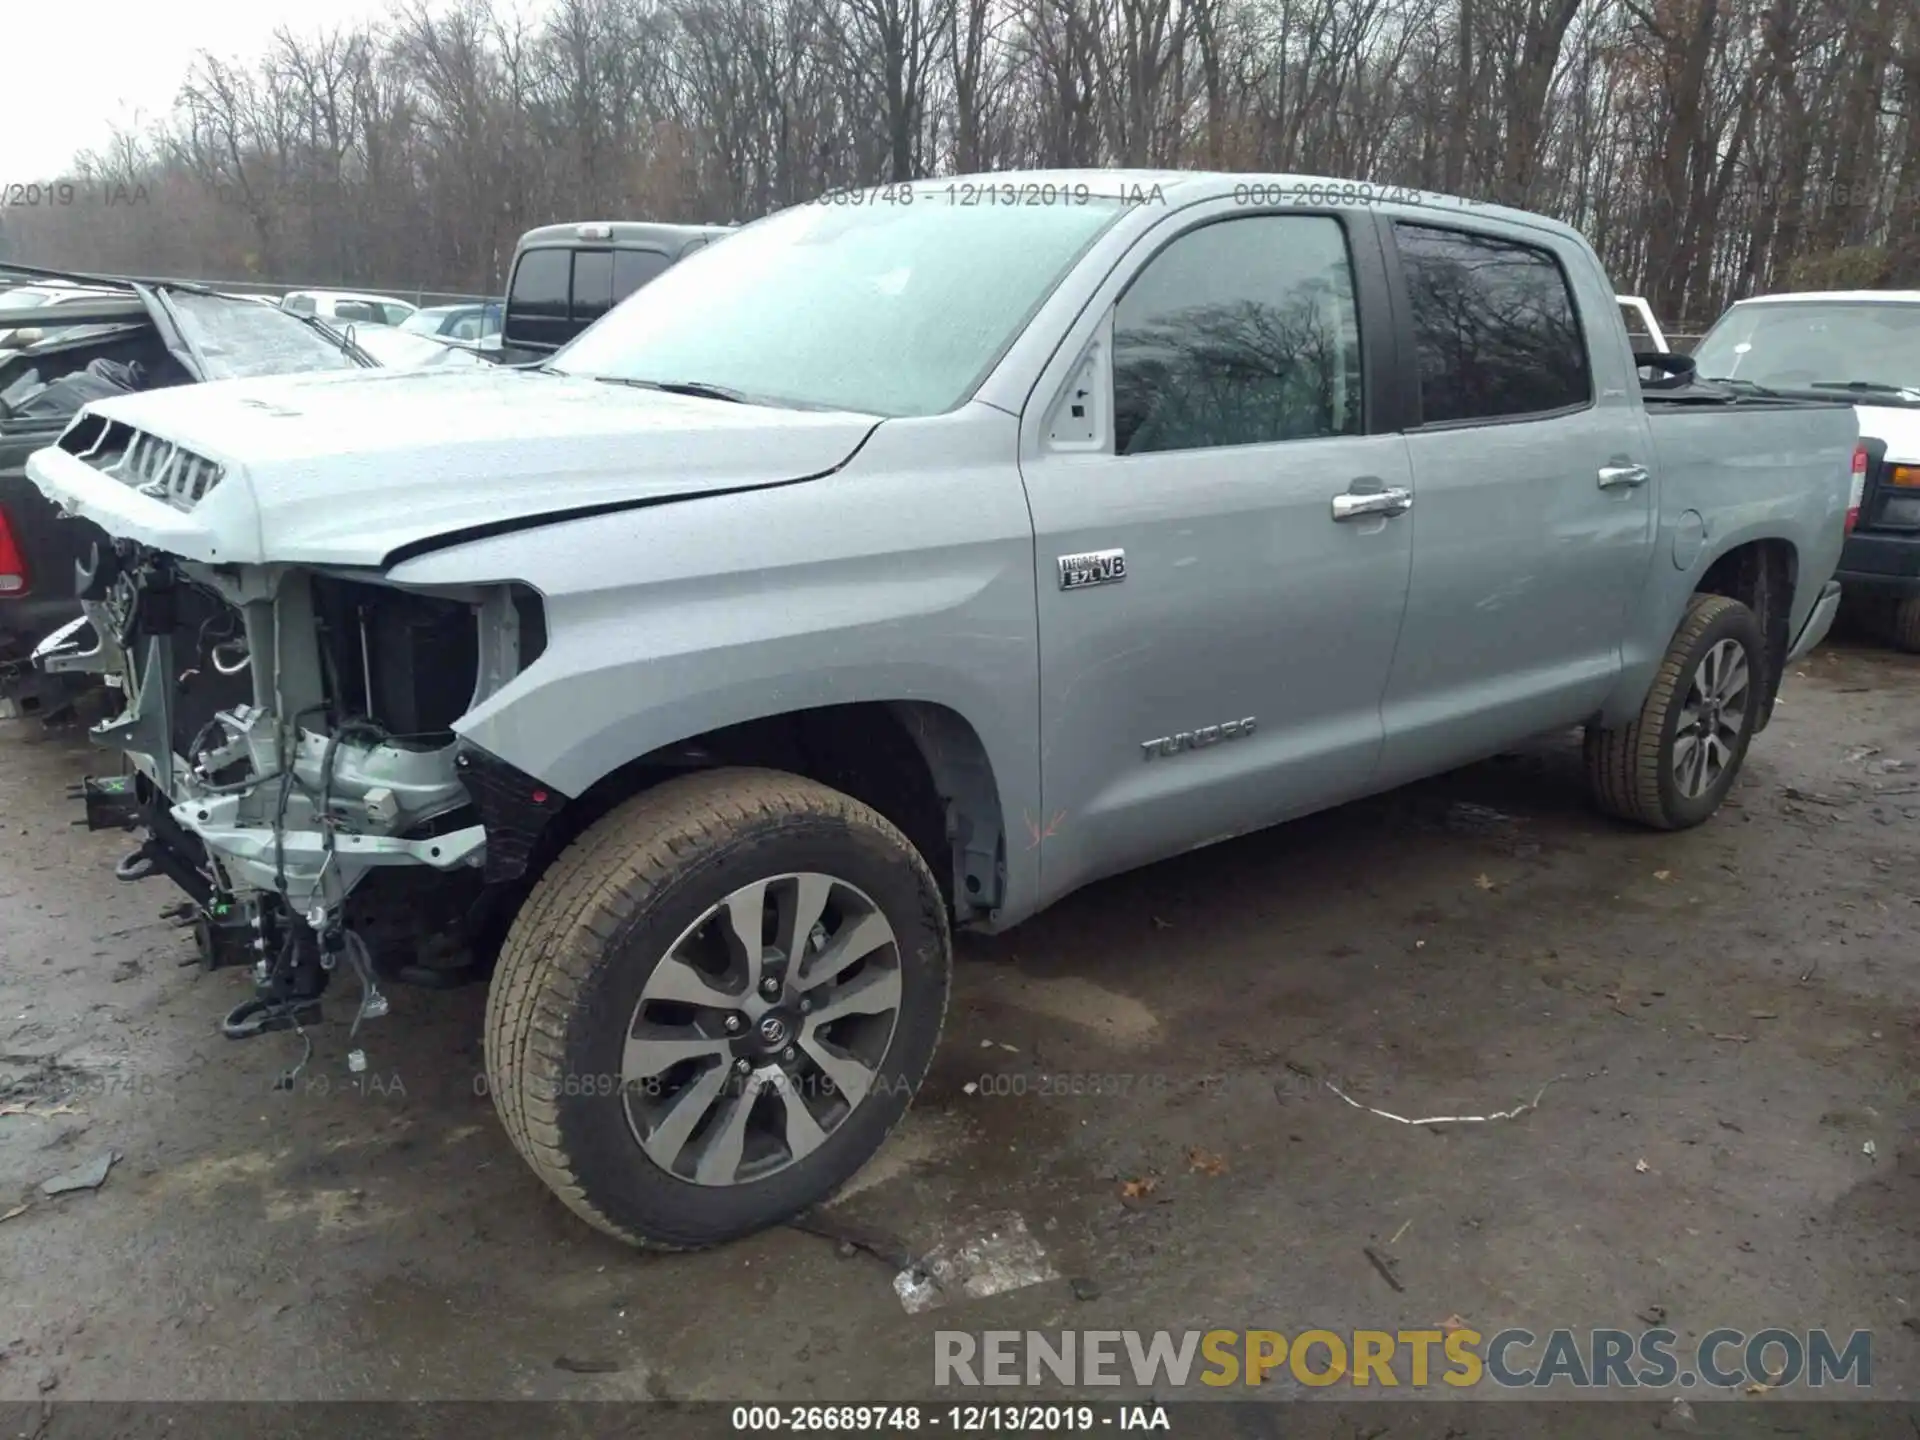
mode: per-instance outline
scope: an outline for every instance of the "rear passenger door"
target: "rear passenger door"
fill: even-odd
[[[1621,667],[1619,647],[1630,599],[1645,581],[1652,542],[1651,442],[1609,290],[1578,251],[1566,265],[1554,247],[1568,243],[1497,221],[1458,223],[1451,216],[1435,220],[1397,218],[1384,226],[1402,336],[1419,394],[1408,445],[1419,502],[1413,525],[1413,560],[1407,617],[1386,693],[1383,784],[1479,758],[1523,736],[1580,722],[1600,704]]]
[[[1379,757],[1380,703],[1404,603],[1409,563],[1411,484],[1403,440],[1382,408],[1375,380],[1392,353],[1379,244],[1365,214],[1254,214],[1223,199],[1150,231],[1098,291],[1039,384],[1023,418],[1022,465],[1035,526],[1041,675],[1043,815],[1029,817],[1024,843],[1041,846],[1042,886],[1050,897],[1108,873],[1261,826],[1365,790]]]

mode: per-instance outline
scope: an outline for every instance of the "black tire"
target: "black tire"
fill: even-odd
[[[1888,642],[1906,653],[1920,653],[1920,597],[1910,597],[1894,602],[1888,609],[1886,636]]]
[[[1597,806],[1610,815],[1658,829],[1677,830],[1701,824],[1716,811],[1737,776],[1758,721],[1766,687],[1765,647],[1760,625],[1749,607],[1723,596],[1695,595],[1661,662],[1637,719],[1617,728],[1588,727],[1585,739],[1585,757],[1590,787]],[[1675,749],[1681,737],[1682,714],[1698,667],[1711,650],[1731,639],[1743,650],[1749,677],[1741,708],[1743,719],[1729,759],[1717,777],[1697,795],[1684,794],[1675,774]]]
[[[1895,618],[1901,604],[1899,597],[1878,593],[1864,593],[1856,589],[1843,589],[1839,618],[1857,635],[1880,643],[1894,644]]]
[[[893,825],[865,805],[813,781],[775,770],[722,769],[676,778],[623,804],[586,831],[542,877],[513,923],[491,983],[484,1036],[487,1074],[498,1112],[521,1156],[573,1211],[600,1230],[640,1247],[695,1250],[777,1224],[828,1197],[878,1150],[926,1076],[943,1022],[950,984],[951,948],[944,902],[925,861]],[[813,1151],[760,1178],[729,1185],[699,1184],[666,1171],[643,1150],[628,1117],[626,1093],[588,1080],[609,1076],[623,1086],[621,1053],[644,986],[675,943],[711,907],[746,883],[804,870],[838,876],[871,899],[896,936],[901,998],[874,1085]]]

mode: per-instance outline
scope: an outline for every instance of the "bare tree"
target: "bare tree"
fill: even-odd
[[[516,236],[535,223],[584,218],[748,219],[836,187],[1021,166],[1185,166],[1327,175],[1422,186],[1545,210],[1585,229],[1620,283],[1649,293],[1676,328],[1703,322],[1733,297],[1794,284],[1920,282],[1920,8],[1910,0],[1211,0],[548,0],[537,14],[493,0],[398,0],[381,23],[310,33],[284,28],[254,63],[201,55],[162,121],[130,130],[73,166],[93,205],[9,212],[5,242],[15,256],[90,268],[469,291],[499,287]]]

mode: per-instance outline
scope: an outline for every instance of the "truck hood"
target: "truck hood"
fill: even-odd
[[[1892,463],[1920,464],[1920,408],[1857,404],[1855,406],[1861,438],[1881,440],[1887,445],[1886,459]]]
[[[27,474],[53,503],[120,536],[191,559],[220,563],[384,564],[397,553],[551,519],[678,498],[817,478],[844,465],[880,421],[875,416],[772,408],[690,397],[544,372],[491,367],[323,375],[218,383],[112,399],[85,406],[58,443],[31,456]],[[174,452],[209,465],[167,467]],[[127,448],[136,436],[155,437],[135,452]]]

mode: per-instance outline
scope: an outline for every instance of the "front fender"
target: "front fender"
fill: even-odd
[[[1030,908],[1038,891],[1037,854],[1020,845],[1019,817],[1039,810],[1038,647],[1031,526],[1013,452],[1012,417],[986,418],[965,411],[932,420],[883,424],[853,468],[801,485],[688,500],[558,524],[438,551],[394,567],[387,578],[410,585],[471,584],[510,578],[534,587],[543,599],[547,643],[531,664],[455,723],[458,734],[564,794],[577,795],[634,760],[724,727],[826,706],[866,702],[920,702],[954,711],[972,727],[986,753],[1011,836],[1002,911],[1008,922]]]

